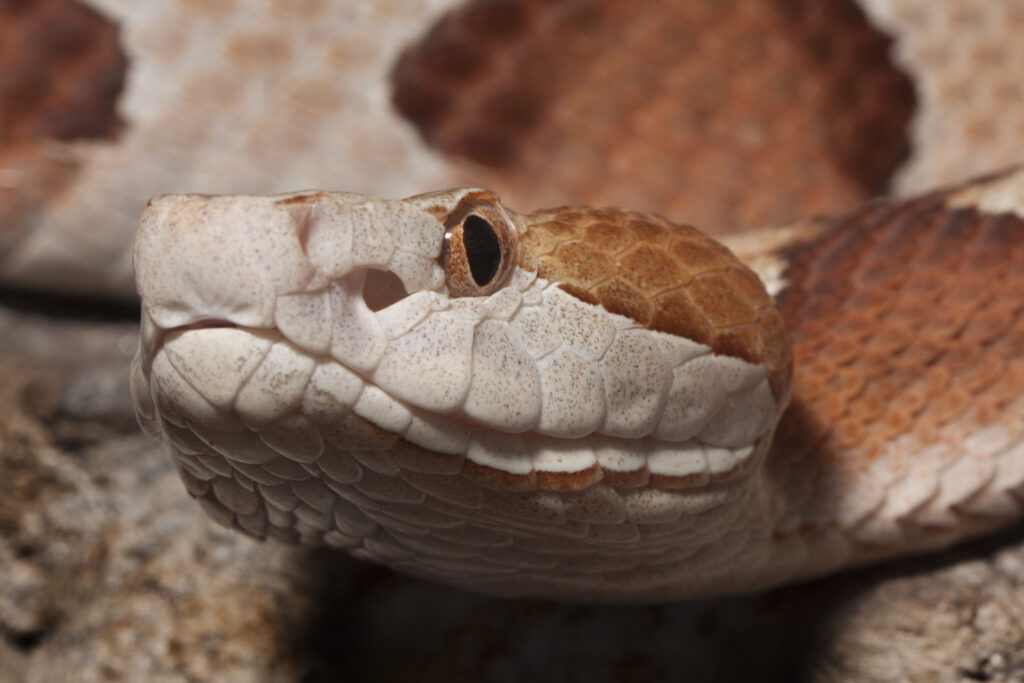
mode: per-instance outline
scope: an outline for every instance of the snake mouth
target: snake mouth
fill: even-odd
[[[239,325],[229,320],[221,318],[210,318],[206,319],[201,319],[195,322],[186,325],[178,326],[166,331],[168,332],[185,331],[206,329],[227,328],[237,328]]]
[[[328,448],[354,449],[376,464],[379,452],[397,450],[430,468],[454,469],[495,490],[582,490],[598,482],[627,489],[649,486],[663,491],[721,485],[742,478],[759,459],[770,434],[742,447],[714,446],[695,440],[668,442],[652,437],[628,439],[590,433],[586,440],[548,435],[535,428],[512,434],[475,423],[459,412],[441,413],[409,402],[376,377],[375,370],[360,371],[327,355],[314,354],[277,329],[246,327],[221,318],[207,318],[161,332],[154,354],[153,378],[166,396],[158,401],[165,419],[172,424],[186,424],[203,440],[220,448],[226,442],[241,444],[242,435],[300,424]],[[239,457],[230,448],[225,457]]]
[[[155,331],[152,344],[153,374],[164,393],[191,398],[166,405],[172,424],[180,414],[207,442],[220,445],[238,430],[278,429],[274,425],[296,422],[334,447],[370,452],[399,448],[461,472],[497,490],[582,490],[599,481],[625,488],[691,489],[739,479],[760,459],[772,417],[756,405],[773,405],[761,371],[734,360],[750,399],[720,397],[698,412],[691,407],[685,416],[690,434],[647,425],[642,434],[600,432],[605,413],[606,379],[596,374],[588,385],[570,375],[571,397],[600,389],[600,411],[570,432],[537,405],[518,422],[499,423],[486,401],[529,407],[509,386],[538,389],[540,371],[556,386],[561,376],[547,369],[573,360],[570,369],[587,374],[580,356],[563,349],[539,349],[537,361],[522,357],[522,377],[506,386],[475,355],[515,354],[510,345],[518,333],[532,335],[542,313],[554,321],[564,306],[568,317],[577,304],[554,285],[523,275],[529,281],[490,299],[450,299],[430,290],[408,293],[398,274],[379,268],[353,268],[319,290],[293,292],[278,297],[266,323],[253,325],[235,316],[210,315],[212,307],[194,309],[192,320]],[[623,366],[616,353],[639,363],[644,359],[639,330],[619,330],[603,351],[590,350],[613,368]],[[739,438],[721,426],[717,408],[751,416],[758,426]],[[717,373],[728,361],[705,354],[686,374],[699,383],[707,371]],[[509,318],[525,306],[535,314],[511,325],[484,316],[507,306]],[[473,396],[474,369],[493,384],[480,396]],[[649,348],[650,364],[658,365],[661,352]],[[663,403],[673,390],[665,381]]]

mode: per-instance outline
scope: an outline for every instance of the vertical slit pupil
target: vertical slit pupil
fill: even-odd
[[[492,226],[487,220],[475,215],[471,215],[465,221],[463,227],[463,243],[472,278],[478,286],[484,286],[491,282],[497,273],[501,260],[501,249],[499,240]]]

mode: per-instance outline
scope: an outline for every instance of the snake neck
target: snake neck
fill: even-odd
[[[765,477],[780,495],[773,534],[778,544],[799,536],[810,550],[802,574],[820,573],[842,565],[945,544],[1004,523],[1018,514],[1024,463],[1024,355],[1024,220],[992,199],[1021,183],[1018,174],[991,181],[991,190],[948,191],[907,202],[878,202],[849,217],[823,226],[816,238],[789,249],[778,304],[792,335],[794,354],[793,402],[780,420]]]

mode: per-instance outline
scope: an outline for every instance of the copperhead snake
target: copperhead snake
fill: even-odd
[[[731,240],[745,266],[706,238],[649,214],[580,208],[519,215],[485,190],[458,190],[389,201],[314,191],[269,197],[164,196],[146,208],[136,248],[136,276],[143,303],[143,336],[134,376],[141,422],[167,441],[189,490],[216,520],[255,536],[333,545],[411,572],[491,593],[602,599],[656,600],[753,590],[896,554],[942,546],[1014,519],[1022,478],[1021,175],[1011,173],[917,199],[874,203],[838,222],[812,221]],[[381,150],[410,147],[412,134],[392,123],[382,135],[325,136],[318,166],[285,167],[295,130],[254,122],[257,163],[238,162],[239,144],[204,140],[212,119],[194,115],[194,103],[235,97],[253,104],[265,91],[234,93],[222,72],[188,84],[178,102],[161,92],[156,74],[195,72],[218,33],[214,22],[194,35],[141,4],[96,0],[100,13],[118,18],[135,70],[121,112],[130,124],[117,145],[50,145],[40,167],[15,136],[15,178],[59,179],[41,198],[24,191],[32,234],[5,241],[3,278],[123,293],[130,262],[117,233],[144,194],[187,184],[192,191],[267,192],[332,182],[391,197],[459,177],[434,157],[400,153],[401,170]],[[321,34],[295,29],[302,13],[288,3],[271,3],[285,41],[244,33],[262,20],[216,4],[181,3],[244,34],[224,50],[250,60],[260,86],[278,82],[262,60],[283,43],[305,69]],[[381,88],[393,48],[413,31],[402,27],[382,41],[365,40],[346,94],[365,93],[367,118],[380,117],[387,99]],[[898,25],[901,14],[882,1],[865,2],[878,24]],[[319,82],[285,77],[301,100]],[[206,156],[181,162],[193,135]],[[352,11],[350,41],[370,15]],[[72,230],[85,215],[97,232],[81,236]],[[426,3],[415,12],[432,17],[445,3]],[[310,96],[304,115],[326,105]],[[163,159],[147,168],[138,157]]]
[[[389,202],[346,193],[310,192],[273,196],[163,196],[152,200],[141,221],[134,254],[144,325],[132,380],[140,422],[167,445],[189,491],[216,520],[255,537],[340,548],[415,574],[494,594],[641,601],[686,598],[763,588],[883,557],[946,545],[1018,517],[1024,465],[1024,171],[908,201],[873,203],[846,219],[809,223],[778,237],[753,260],[775,275],[770,290],[728,250],[693,229],[650,215],[615,209],[566,208],[519,215],[486,190],[460,188]]]

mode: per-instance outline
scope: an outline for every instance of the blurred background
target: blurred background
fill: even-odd
[[[145,199],[164,192],[269,193],[308,188],[338,189],[392,197],[463,184],[490,186],[521,211],[563,204],[617,205],[656,212],[716,234],[845,211],[877,194],[920,192],[1015,163],[1024,151],[1024,45],[1013,37],[1024,27],[1024,5],[1014,0],[678,0],[637,4],[622,0],[297,0],[1,0],[0,5],[0,277],[38,287],[63,285],[130,298],[133,292],[127,246]]]

